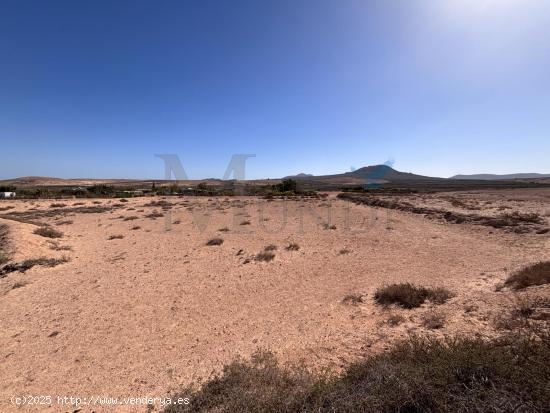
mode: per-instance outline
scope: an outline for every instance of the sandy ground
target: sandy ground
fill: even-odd
[[[304,361],[313,366],[339,368],[370,352],[381,351],[393,341],[413,333],[440,336],[463,334],[494,335],[493,319],[515,301],[513,292],[494,290],[512,271],[532,262],[550,258],[550,234],[512,234],[484,227],[443,223],[412,214],[366,207],[336,199],[332,193],[328,200],[272,201],[256,198],[166,198],[173,208],[145,205],[158,198],[134,198],[125,203],[103,199],[99,205],[113,207],[104,213],[76,213],[70,210],[76,202],[95,207],[92,200],[64,200],[65,208],[51,208],[52,201],[2,201],[2,213],[68,210],[37,219],[65,233],[55,244],[72,250],[54,250],[51,240],[33,234],[36,225],[1,219],[10,226],[16,261],[28,258],[67,256],[71,261],[52,268],[37,266],[24,273],[12,272],[0,280],[0,411],[74,411],[56,404],[56,396],[166,396],[192,381],[207,377],[238,356],[247,357],[258,348],[272,349],[284,362]],[[428,304],[416,310],[385,309],[373,304],[373,292],[380,286],[395,282],[410,282],[427,286],[445,286],[457,295],[435,310],[446,316],[446,325],[440,330],[427,330],[421,323],[422,315],[433,310]],[[473,196],[481,206],[493,196],[524,201],[508,201],[512,210],[544,210],[550,192],[452,194],[470,203]],[[9,402],[12,395],[53,395],[54,406],[15,406]],[[146,406],[80,406],[83,411],[147,411]],[[271,243],[277,247],[273,262],[257,262],[253,257]],[[349,293],[363,294],[363,304],[345,305],[341,300]],[[406,322],[392,328],[386,321],[391,314],[402,314]],[[225,241],[219,246],[205,246],[207,241],[218,236]],[[291,242],[300,245],[298,252],[285,249]],[[534,287],[536,293],[550,295],[548,288]],[[145,217],[155,211],[165,217]],[[336,229],[323,229],[327,223]]]

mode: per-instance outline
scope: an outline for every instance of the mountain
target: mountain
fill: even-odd
[[[444,178],[438,178],[430,177],[408,173],[398,171],[386,165],[374,165],[360,168],[354,171],[340,174],[316,176],[304,174],[300,174],[290,178],[302,181],[322,182],[331,184],[360,185],[370,183],[406,182],[421,181],[437,181],[444,180]]]
[[[287,176],[282,179],[287,179],[304,178],[312,177],[315,175],[303,173],[300,173],[296,175]]]
[[[502,175],[492,174],[483,174],[461,175],[456,175],[448,179],[471,180],[504,180],[527,179],[550,178],[550,174],[528,173],[518,173],[516,174],[506,174]]]

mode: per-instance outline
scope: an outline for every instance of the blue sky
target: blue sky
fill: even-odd
[[[222,176],[233,153],[257,154],[247,162],[247,178],[277,177],[302,172],[317,174],[337,173],[393,159],[395,169],[435,176],[449,176],[460,173],[550,172],[550,2],[543,0],[324,0],[59,1],[3,0],[0,4],[0,178],[35,175],[67,177],[162,178],[165,168],[156,153],[178,153],[190,179]]]

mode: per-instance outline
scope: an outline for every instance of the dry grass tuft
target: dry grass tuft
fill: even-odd
[[[438,329],[442,328],[445,324],[446,318],[442,313],[431,311],[422,316],[422,325],[429,329]]]
[[[300,246],[296,243],[290,243],[285,249],[288,251],[298,251],[300,248]]]
[[[364,302],[362,294],[354,293],[349,293],[342,299],[342,303],[344,304],[351,305],[356,305],[360,304]]]
[[[219,238],[214,238],[207,241],[206,245],[209,246],[215,246],[222,245],[224,241],[223,239]]]
[[[59,238],[63,237],[63,233],[52,228],[47,226],[43,226],[34,230],[33,233],[40,236],[50,238]]]
[[[404,317],[402,315],[398,314],[392,314],[388,317],[387,322],[387,324],[393,327],[397,326],[406,321]]]
[[[409,309],[419,307],[427,300],[429,300],[436,304],[442,304],[455,295],[443,288],[434,288],[418,287],[408,283],[403,283],[401,284],[394,284],[379,288],[375,293],[374,298],[377,303],[383,305],[387,305],[396,304],[404,308]]]
[[[505,281],[505,285],[517,290],[523,289],[532,286],[541,285],[550,283],[550,260],[545,262],[539,262],[525,267],[514,273]]]
[[[275,254],[269,251],[263,251],[255,256],[255,260],[258,261],[268,262],[272,261],[275,257]]]

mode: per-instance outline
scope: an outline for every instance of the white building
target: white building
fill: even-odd
[[[17,195],[16,194],[15,192],[0,192],[0,198],[13,198]]]

